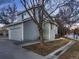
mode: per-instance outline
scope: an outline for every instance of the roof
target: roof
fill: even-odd
[[[30,21],[32,21],[31,18],[27,18],[27,21],[26,19],[21,21],[22,22],[17,22],[10,24],[9,24],[4,27],[8,27],[20,24]],[[56,22],[52,23],[48,21],[45,23],[50,23],[56,25],[57,27],[57,23]]]
[[[5,27],[8,27],[20,24],[30,21],[32,20],[30,18],[26,18],[29,20],[24,20],[20,22],[16,22],[11,24],[6,25]]]
[[[17,22],[10,24],[4,27],[14,26],[15,25],[21,24],[25,22],[31,21],[31,18],[27,18],[21,21],[22,22]],[[23,11],[17,14],[20,15],[26,12],[26,10]],[[55,22],[53,23],[51,23],[57,26],[57,23]],[[29,10],[33,9],[31,8],[29,9],[27,10]],[[35,8],[37,8],[36,6]],[[54,18],[54,17],[53,16],[53,18]],[[26,19],[27,19],[27,20],[26,21]],[[49,21],[48,20],[48,22],[49,22]]]
[[[30,19],[26,20],[23,20],[23,21],[10,24],[9,24],[4,27],[8,27],[20,24],[30,21],[32,20]],[[57,26],[57,24],[55,23],[51,23],[53,24]],[[47,23],[49,23],[48,21]]]

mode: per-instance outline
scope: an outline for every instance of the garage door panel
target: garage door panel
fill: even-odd
[[[22,33],[21,28],[17,28],[15,29],[11,29],[11,38],[12,40],[16,40],[21,41],[22,39]]]

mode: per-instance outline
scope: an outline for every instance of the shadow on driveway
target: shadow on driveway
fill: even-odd
[[[34,53],[30,51],[24,49],[18,46],[14,45],[12,41],[6,40],[0,40],[0,59],[44,59],[44,57]]]

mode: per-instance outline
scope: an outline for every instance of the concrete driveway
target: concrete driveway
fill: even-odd
[[[0,59],[44,59],[44,57],[34,53],[30,51],[24,49],[20,47],[13,44],[12,41],[6,40],[0,40]]]

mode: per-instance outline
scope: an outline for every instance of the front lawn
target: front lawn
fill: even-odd
[[[46,45],[41,46],[40,43],[35,44],[27,46],[23,46],[23,48],[30,50],[34,52],[43,56],[45,56],[57,49],[62,46],[68,43],[70,41],[68,40],[54,40],[56,41],[47,42]]]
[[[69,50],[59,57],[59,59],[79,59],[79,41],[75,43]]]

